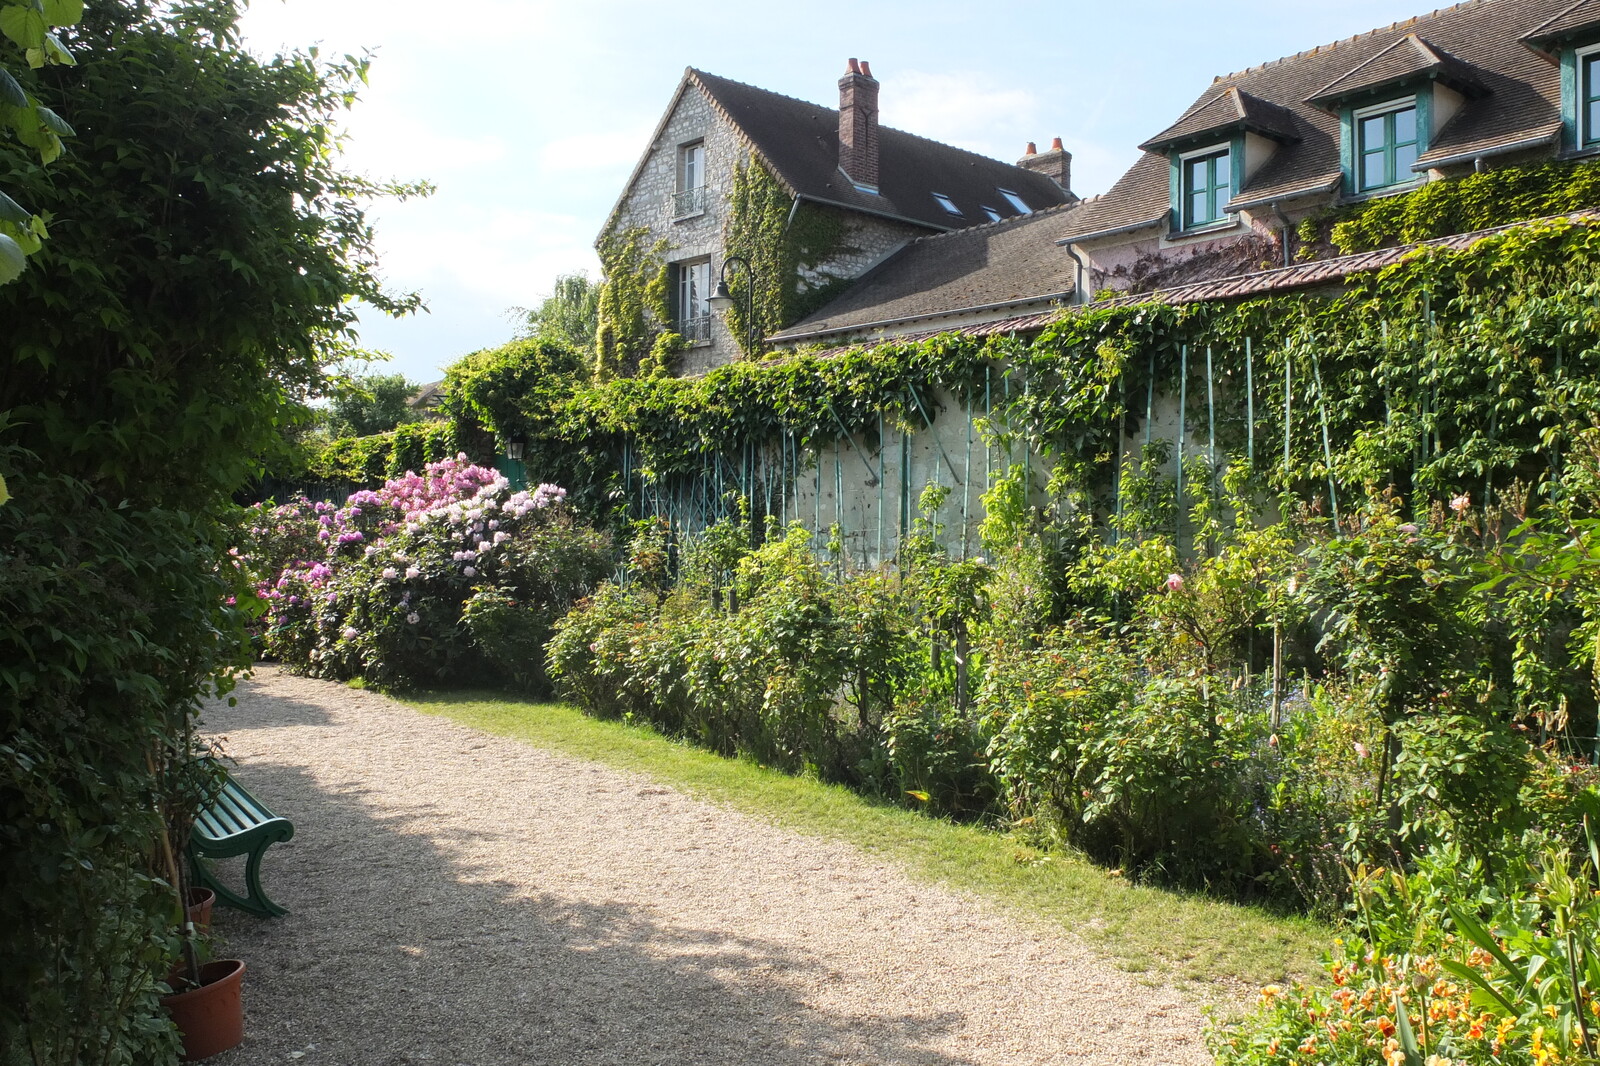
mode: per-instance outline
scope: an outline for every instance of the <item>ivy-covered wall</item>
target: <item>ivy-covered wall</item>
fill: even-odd
[[[770,456],[789,448],[791,476],[813,480],[815,457],[842,441],[872,457],[880,415],[890,426],[925,433],[922,409],[941,394],[949,397],[944,419],[993,408],[982,428],[1024,453],[1048,458],[1064,491],[1074,488],[1102,512],[1110,506],[1116,457],[1144,446],[1147,406],[1183,399],[1184,454],[1248,459],[1262,488],[1295,493],[1330,508],[1369,485],[1395,484],[1418,504],[1467,492],[1476,500],[1542,493],[1576,431],[1591,424],[1600,404],[1600,229],[1581,221],[1555,221],[1514,228],[1463,251],[1429,248],[1380,273],[1355,279],[1343,296],[1301,294],[1240,303],[1096,308],[1068,314],[1033,338],[945,336],[914,343],[892,343],[830,357],[810,355],[724,367],[697,379],[619,380],[558,395],[504,396],[483,402],[476,412],[488,427],[519,425],[530,435],[530,476],[539,478],[542,461],[576,474],[570,456],[585,455],[585,481],[567,486],[597,506],[614,508],[676,492],[701,492],[708,469],[720,471],[724,493],[753,450]]]

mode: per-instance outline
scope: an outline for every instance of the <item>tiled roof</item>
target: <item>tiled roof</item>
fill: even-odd
[[[979,337],[1018,333],[1027,333],[1039,330],[1062,316],[1065,312],[1058,310],[1049,310],[987,322],[940,329],[930,329],[917,332],[896,335],[883,341],[877,341],[846,344],[816,352],[816,355],[824,357],[836,355],[877,343],[912,343],[937,336],[949,334],[972,337]],[[768,361],[780,361],[784,357],[780,356]]]
[[[1407,33],[1368,59],[1310,95],[1306,102],[1318,106],[1332,105],[1358,94],[1425,77],[1436,77],[1469,95],[1481,95],[1485,88],[1470,66],[1435,47],[1414,33]]]
[[[1172,147],[1194,139],[1233,130],[1248,130],[1285,142],[1296,139],[1293,115],[1287,109],[1230,86],[1199,103],[1172,126],[1139,147],[1147,151]]]
[[[882,323],[903,323],[933,316],[972,312],[1065,297],[1073,291],[1076,261],[1054,242],[1065,215],[1077,209],[1075,205],[1066,205],[1029,215],[914,240],[852,284],[844,293],[817,312],[767,339],[788,342],[872,327]]]
[[[839,170],[838,111],[692,69],[685,76],[699,85],[717,108],[732,122],[793,193],[812,200],[829,202],[867,213],[903,219],[943,231],[989,222],[988,207],[1004,218],[1019,213],[999,190],[1011,190],[1034,211],[1068,202],[1068,194],[1049,176],[884,126],[879,127],[879,196],[860,190]],[[935,192],[946,195],[962,212],[953,216],[934,199]]]
[[[1576,0],[1566,8],[1535,28],[1524,36],[1524,40],[1535,45],[1544,46],[1569,36],[1576,36],[1600,29],[1600,0]]]
[[[1033,332],[1075,310],[1128,306],[1144,303],[1178,304],[1261,296],[1334,284],[1355,275],[1379,270],[1396,264],[1422,247],[1442,247],[1459,251],[1469,247],[1488,236],[1531,223],[1522,222],[1455,235],[1401,247],[1378,250],[1141,293],[1094,301],[1085,307],[1015,316],[950,330],[933,329],[894,337],[895,341],[913,341],[949,332],[972,336]],[[1590,210],[1557,217],[1600,225],[1600,211]],[[847,345],[823,354],[845,351],[860,345]]]
[[[1281,147],[1237,192],[1233,205],[1268,202],[1332,186],[1340,179],[1339,117],[1305,101],[1371,63],[1370,72],[1421,52],[1403,39],[1413,35],[1457,74],[1468,69],[1482,86],[1484,95],[1466,101],[1419,161],[1423,164],[1539,137],[1560,121],[1559,68],[1520,41],[1523,36],[1554,19],[1576,18],[1571,0],[1471,0],[1439,11],[1217,79],[1190,109],[1190,113],[1231,87],[1289,111],[1297,141]],[[1109,192],[1073,214],[1061,238],[1075,240],[1124,228],[1163,222],[1169,213],[1169,162],[1165,156],[1146,152]],[[1584,0],[1577,6],[1600,17],[1600,0]],[[1381,53],[1390,53],[1388,61],[1376,62]]]

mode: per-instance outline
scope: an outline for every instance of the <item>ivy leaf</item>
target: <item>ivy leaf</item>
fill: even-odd
[[[0,103],[16,108],[26,108],[29,104],[29,98],[13,75],[3,67],[0,67]]]
[[[8,221],[22,225],[28,224],[32,214],[4,192],[0,190],[0,220]]]
[[[40,105],[36,110],[40,120],[50,131],[59,136],[71,136],[75,134],[75,130],[53,110]]]
[[[85,9],[84,0],[42,0],[42,14],[51,26],[63,26],[76,24],[83,16]]]
[[[26,266],[26,257],[17,242],[10,237],[0,234],[0,284],[8,283],[20,276]]]
[[[58,65],[71,66],[76,65],[76,60],[55,34],[46,34],[43,50],[43,57],[45,62]]]
[[[22,49],[42,49],[47,27],[43,13],[32,7],[7,5],[0,8],[0,33],[11,40]]]

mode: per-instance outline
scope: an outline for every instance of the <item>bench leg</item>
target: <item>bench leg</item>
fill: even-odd
[[[216,893],[219,900],[238,909],[263,917],[273,917],[288,914],[287,909],[271,901],[266,895],[260,884],[260,860],[270,841],[262,841],[248,856],[246,866],[246,884],[248,895],[242,896],[217,879],[198,850],[191,846],[188,852],[194,882],[210,889]]]

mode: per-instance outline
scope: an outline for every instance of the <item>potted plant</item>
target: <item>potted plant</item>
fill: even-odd
[[[159,785],[165,831],[159,842],[158,866],[164,879],[172,889],[176,934],[173,939],[175,961],[167,981],[174,991],[160,1000],[181,1034],[185,1061],[205,1058],[238,1045],[243,1039],[242,981],[245,965],[239,960],[206,960],[205,939],[214,892],[191,885],[189,867],[182,861],[198,811],[214,800],[222,788],[223,772],[212,751],[197,742],[192,729],[192,715],[182,711],[184,720],[176,741],[152,757],[152,772]]]

